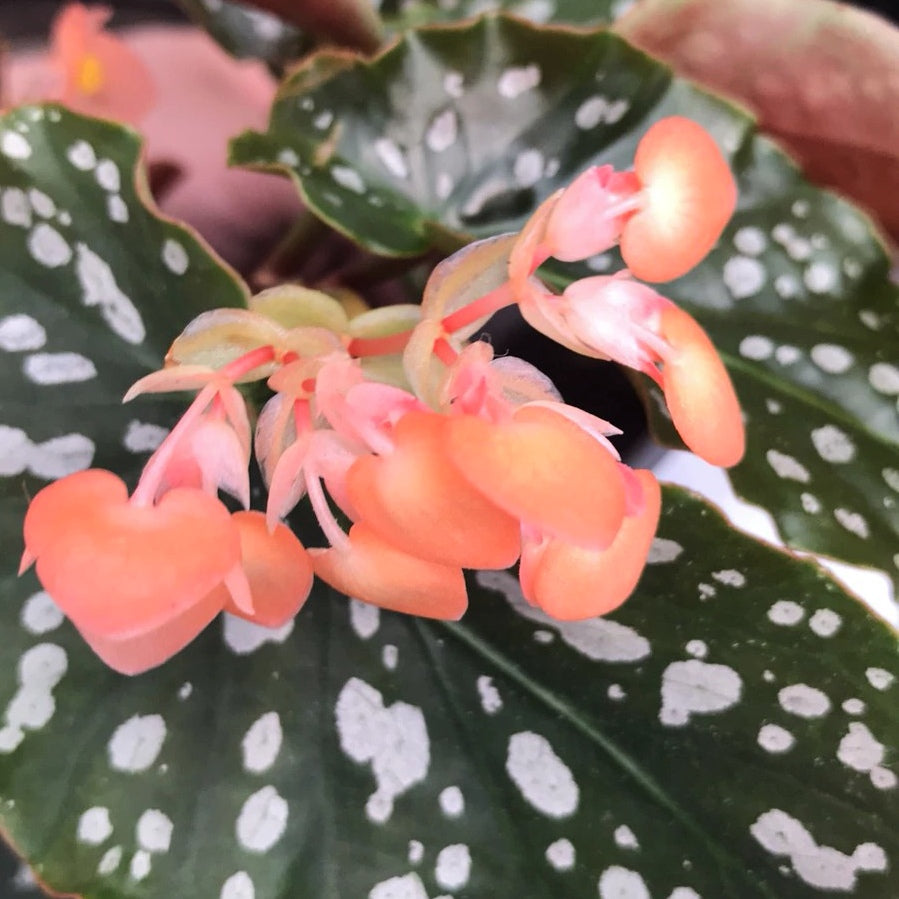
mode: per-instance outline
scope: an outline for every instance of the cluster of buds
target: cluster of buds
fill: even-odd
[[[298,613],[316,575],[343,593],[387,609],[433,618],[458,619],[468,606],[463,570],[518,567],[525,599],[560,620],[603,615],[628,598],[641,574],[660,514],[660,488],[651,472],[625,466],[608,437],[619,432],[607,422],[564,403],[549,379],[522,359],[494,357],[490,343],[470,338],[497,309],[516,303],[529,324],[576,352],[623,363],[650,376],[664,392],[674,424],[690,449],[717,465],[735,465],[743,453],[743,425],[730,380],[708,337],[689,315],[641,281],[677,278],[703,257],[717,239],[735,204],[734,180],[710,136],[687,119],[671,118],[655,124],[639,144],[633,172],[616,173],[608,166],[593,168],[543,203],[521,232],[475,243],[439,264],[428,281],[421,304],[378,308],[349,318],[343,306],[329,295],[295,286],[274,287],[252,298],[248,309],[221,309],[201,314],[174,340],[163,369],[137,381],[125,400],[146,392],[198,390],[195,400],[149,460],[130,499],[123,481],[107,471],[85,470],[55,482],[36,495],[25,518],[23,570],[35,560],[40,581],[99,655],[115,669],[133,674],[159,664],[194,638],[222,610],[274,628]],[[582,260],[618,243],[629,271],[576,281],[559,295],[535,275],[544,260]],[[282,520],[307,496],[328,545],[306,549]],[[248,509],[252,450],[268,489],[266,510],[230,513],[218,497],[221,490]],[[240,385],[264,380],[272,393],[252,427]]]

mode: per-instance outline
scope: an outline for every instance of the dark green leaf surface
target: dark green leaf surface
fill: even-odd
[[[194,21],[208,32],[224,49],[237,58],[253,58],[262,60],[278,70],[302,56],[311,45],[311,39],[297,28],[273,14],[242,3],[221,0],[176,0]]]
[[[456,21],[484,13],[502,11],[538,23],[570,24],[583,26],[609,24],[628,4],[626,0],[533,0],[386,0],[381,6],[381,13],[387,27],[394,32],[427,24]]]
[[[59,615],[36,586],[32,574],[18,581],[14,572],[22,549],[21,524],[26,500],[51,479],[90,466],[110,466],[133,482],[148,454],[184,407],[180,398],[151,399],[136,406],[122,406],[121,397],[132,381],[160,365],[165,349],[187,320],[210,306],[244,304],[246,288],[184,227],[168,222],[146,206],[143,173],[137,170],[138,136],[124,128],[79,117],[58,107],[23,107],[0,119],[0,496],[2,645],[0,665],[4,712],[0,725],[2,753],[0,828],[8,828],[7,812],[16,805],[9,788],[14,771],[20,783],[38,787],[28,826],[50,824],[61,796],[48,793],[44,804],[40,776],[23,769],[26,750],[14,749],[54,707],[49,681],[55,676],[35,655],[37,669],[16,668],[23,649],[13,636],[23,628],[34,637],[59,624]],[[67,778],[67,747],[78,734],[77,722],[68,719],[75,729],[64,742],[43,744],[53,752],[57,786]],[[0,894],[26,887],[13,862],[3,861]],[[27,831],[17,837],[31,851],[35,846]],[[88,690],[96,704],[106,697]]]
[[[899,534],[899,366],[899,290],[887,280],[888,261],[863,214],[834,196],[809,186],[780,152],[753,132],[747,116],[685,83],[613,35],[536,28],[512,20],[488,17],[469,27],[415,31],[372,63],[318,55],[284,85],[265,134],[245,133],[232,145],[235,162],[289,171],[315,212],[375,252],[417,254],[434,245],[449,251],[466,239],[517,229],[538,203],[592,163],[629,167],[637,141],[652,121],[670,114],[688,115],[708,128],[729,156],[740,187],[740,205],[718,248],[691,274],[661,289],[696,315],[723,352],[748,416],[749,453],[732,478],[744,497],[769,509],[790,544],[885,570],[897,579]],[[612,254],[594,259],[580,274],[611,270],[617,262]],[[648,404],[658,429],[665,433],[656,402]]]

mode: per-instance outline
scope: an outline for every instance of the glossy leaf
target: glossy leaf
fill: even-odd
[[[432,246],[453,249],[463,240],[518,229],[540,201],[592,163],[629,167],[637,141],[652,121],[670,114],[688,116],[708,128],[727,154],[739,182],[739,207],[717,249],[689,275],[660,289],[696,315],[722,351],[748,416],[749,453],[732,478],[743,496],[768,508],[791,545],[897,573],[899,534],[899,419],[896,412],[899,378],[895,349],[899,342],[899,290],[887,280],[888,259],[863,214],[827,192],[810,187],[777,149],[754,133],[746,115],[693,88],[610,33],[538,28],[500,17],[487,17],[468,27],[414,31],[372,63],[318,54],[282,87],[266,134],[243,134],[232,147],[235,161],[290,172],[315,212],[372,250],[387,254],[417,254]],[[555,277],[560,288],[573,277],[617,268],[617,254],[607,254]],[[657,404],[648,403],[657,431],[666,432]]]
[[[22,107],[0,118],[0,501],[3,554],[0,578],[4,639],[15,630],[24,599],[38,593],[32,576],[17,581],[14,569],[22,547],[21,526],[25,500],[50,480],[85,467],[112,465],[132,483],[148,455],[184,408],[182,397],[158,397],[125,407],[120,399],[132,381],[160,365],[167,346],[188,318],[213,305],[244,305],[246,287],[188,229],[165,220],[148,204],[144,173],[137,165],[139,146],[136,134],[122,127],[81,117],[55,106]],[[18,689],[15,660],[4,654],[0,679],[9,689],[0,726],[4,763],[23,730],[12,722],[35,724],[47,708],[39,674],[37,693]],[[34,895],[17,864],[8,856],[0,864],[0,895]],[[60,619],[40,593],[26,614],[33,635]],[[8,767],[0,775],[0,830],[6,831]],[[16,694],[20,698],[11,712],[7,702]],[[40,816],[53,807],[37,805]]]
[[[212,2],[205,0],[177,0],[195,23],[206,30],[224,49],[237,58],[252,58],[259,59],[280,70],[286,65],[302,56],[312,44],[311,38],[294,25],[285,21],[273,13],[242,3],[223,0]]]

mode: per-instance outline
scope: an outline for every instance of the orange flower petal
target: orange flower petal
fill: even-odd
[[[195,489],[177,488],[167,493],[155,507],[140,507],[129,504],[125,485],[112,473],[92,469],[72,475],[48,486],[35,497],[26,515],[24,527],[26,550],[37,558],[37,575],[47,591],[80,629],[99,636],[126,638],[158,628],[202,600],[240,561],[240,538],[226,508],[217,500]]]
[[[110,667],[123,674],[136,675],[161,665],[193,641],[215,618],[222,610],[223,591],[213,590],[197,603],[186,608],[179,614],[159,626],[144,633],[122,639],[81,631],[81,635],[99,657]]]
[[[711,464],[727,467],[737,464],[742,458],[745,448],[745,432],[738,400],[726,369],[706,333],[689,314],[673,304],[663,310],[660,321],[660,332],[676,352],[663,365],[662,386],[674,425],[688,447]]]
[[[243,567],[248,577],[254,610],[251,615],[241,611],[223,588],[219,588],[225,611],[266,627],[279,628],[295,616],[309,595],[313,579],[312,564],[307,552],[292,531],[279,523],[271,534],[267,529],[265,514],[256,511],[236,512],[232,518],[240,534]]]
[[[700,125],[686,118],[673,116],[661,120],[651,127],[638,144],[634,162],[635,171],[643,187],[644,206],[627,221],[620,240],[621,256],[636,278],[651,282],[667,281],[681,276],[702,260],[716,242],[735,209],[737,193],[733,176],[715,141]]]
[[[640,470],[633,472],[643,486],[644,500],[641,514],[626,518],[610,547],[599,551],[581,548],[557,539],[551,539],[530,551],[526,549],[522,557],[521,578],[527,599],[558,620],[578,620],[608,613],[623,603],[635,588],[640,578],[659,519],[661,504],[661,489],[650,471]]]
[[[53,56],[64,77],[64,86],[60,101],[79,112],[138,123],[155,103],[155,88],[149,72],[141,59],[119,38],[101,29],[111,13],[106,7],[86,7],[78,3],[67,4],[54,21],[51,36]]]
[[[449,566],[472,568],[506,568],[514,563],[520,552],[520,531],[518,521],[495,505],[471,485],[450,462],[444,451],[448,437],[449,419],[433,413],[409,412],[399,421],[394,431],[395,451],[385,456],[366,456],[357,460],[347,474],[347,488],[351,504],[368,527],[389,543],[417,557]]]
[[[345,548],[309,549],[315,574],[342,593],[389,610],[431,618],[458,620],[467,608],[467,593],[461,569],[428,562],[407,554],[385,542],[363,523],[358,521],[350,530],[348,544]]]
[[[505,511],[545,533],[581,545],[600,547],[609,546],[620,526],[625,512],[625,490],[616,459],[599,443],[574,423],[544,406],[528,405],[519,408],[510,422],[494,424],[473,416],[461,416],[449,419],[447,452],[466,479]]]

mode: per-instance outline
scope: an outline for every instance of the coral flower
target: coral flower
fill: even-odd
[[[77,112],[135,123],[139,123],[154,104],[155,90],[149,73],[141,59],[119,38],[103,29],[113,12],[107,7],[99,6],[88,7],[78,3],[72,3],[65,6],[53,21],[51,32],[51,59],[61,78],[62,86],[57,99]]]
[[[180,648],[201,630],[215,613],[203,601],[221,583],[232,583],[239,574],[241,555],[239,534],[226,508],[214,498],[196,489],[178,488],[167,492],[155,506],[130,503],[126,486],[114,473],[89,469],[58,481],[41,490],[31,502],[24,523],[25,551],[23,569],[35,561],[40,582],[78,629],[100,642],[130,640],[162,633],[167,647]]]
[[[576,620],[607,614],[623,603],[634,590],[643,570],[660,515],[661,495],[658,483],[650,471],[640,470],[633,473],[642,489],[642,494],[639,511],[627,516],[611,544],[603,549],[583,548],[555,538],[525,542],[520,569],[522,592],[527,600],[558,620]]]

